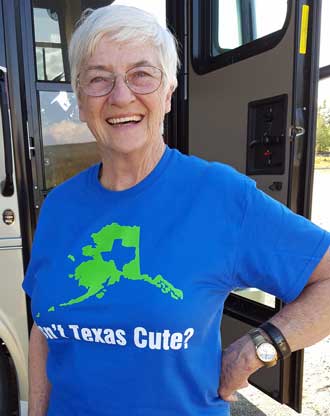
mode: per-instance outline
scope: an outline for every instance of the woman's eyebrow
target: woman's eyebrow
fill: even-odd
[[[130,64],[129,67],[143,66],[148,65],[153,65],[147,60],[143,60],[133,63]]]
[[[148,66],[153,65],[147,60],[141,60],[136,62],[128,64],[128,68],[131,68],[139,66],[143,66],[148,65]],[[88,71],[93,70],[100,70],[109,71],[109,67],[102,65],[90,65],[92,66],[87,66],[86,70]]]
[[[107,67],[102,65],[90,65],[92,66],[87,66],[86,70],[88,71],[91,70],[107,70]]]

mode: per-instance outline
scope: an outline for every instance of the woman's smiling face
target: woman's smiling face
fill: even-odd
[[[132,92],[125,83],[124,76],[127,71],[136,66],[150,66],[161,68],[155,48],[147,44],[129,43],[120,43],[112,41],[110,37],[104,36],[99,42],[93,54],[85,63],[81,77],[89,70],[93,68],[118,74],[113,90],[105,96],[97,97],[87,95],[79,86],[79,101],[80,119],[87,124],[96,139],[101,151],[105,149],[120,153],[127,154],[139,149],[145,148],[152,143],[161,139],[161,132],[165,114],[170,111],[171,105],[172,87],[165,82],[164,75],[160,87],[152,93],[143,95]],[[126,122],[131,118],[132,122]]]

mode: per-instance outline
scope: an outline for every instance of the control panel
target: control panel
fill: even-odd
[[[288,99],[286,94],[261,100],[250,102],[248,106],[248,124],[247,147],[247,165],[246,172],[248,175],[269,174],[283,174],[285,167],[286,124],[287,120],[287,103]]]

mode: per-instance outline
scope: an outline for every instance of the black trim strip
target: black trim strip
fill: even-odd
[[[37,91],[57,92],[61,91],[72,92],[73,92],[71,84],[67,83],[47,81],[36,82],[36,87]]]
[[[319,78],[322,79],[329,77],[330,77],[330,65],[320,68]]]
[[[3,183],[1,183],[1,192],[4,197],[9,197],[14,194],[13,173],[12,148],[12,142],[9,111],[9,101],[7,96],[8,92],[7,80],[6,73],[6,69],[0,67],[0,101],[2,121],[3,133],[4,154],[5,164],[5,173],[6,177]]]
[[[268,306],[240,296],[234,293],[231,293],[225,302],[224,311],[225,314],[233,318],[243,322],[254,327],[260,326],[263,322],[269,320],[277,311],[277,310]]]
[[[166,0],[166,11],[168,27],[176,37],[178,44],[178,49],[181,66],[177,76],[178,80],[178,87],[172,99],[172,108],[171,112],[167,117],[167,128],[166,141],[170,147],[176,147],[183,153],[189,153],[188,122],[188,96],[189,92],[188,83],[188,29],[188,0],[183,0],[179,2],[175,0]]]

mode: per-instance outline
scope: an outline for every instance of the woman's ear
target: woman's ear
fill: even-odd
[[[79,113],[79,118],[81,122],[86,122],[86,117],[84,109],[84,105],[81,99],[81,97],[79,97],[79,94],[77,97]]]
[[[173,85],[170,85],[166,94],[165,101],[165,114],[169,113],[171,110],[171,101],[173,93],[175,89]]]

